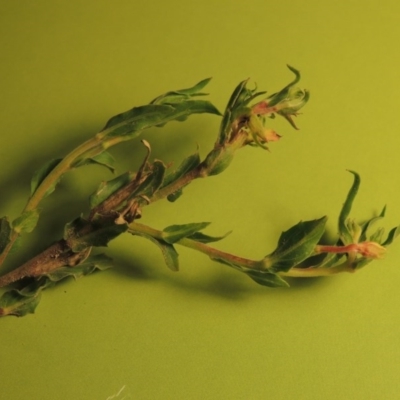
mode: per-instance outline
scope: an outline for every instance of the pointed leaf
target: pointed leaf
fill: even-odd
[[[288,230],[282,233],[279,239],[277,249],[272,253],[264,258],[263,263],[269,272],[275,273],[278,272],[285,272],[306,259],[313,254],[314,250],[324,231],[327,218],[324,217],[320,219],[302,222],[299,223]]]
[[[31,195],[35,194],[34,193],[43,181],[50,173],[59,163],[62,159],[58,158],[60,159],[54,159],[49,161],[36,171],[35,172],[31,180]],[[56,182],[46,191],[45,196],[47,196],[53,192],[56,186],[57,182]]]
[[[209,222],[202,222],[200,223],[193,223],[181,225],[175,225],[169,226],[163,230],[163,240],[171,244],[175,243],[181,239],[192,235],[198,231],[203,229],[209,225]]]
[[[210,243],[218,241],[223,239],[228,236],[231,232],[229,232],[222,236],[217,237],[213,237],[208,235],[206,235],[201,232],[195,232],[195,233],[189,236],[186,237],[201,243]]]
[[[201,160],[198,152],[196,152],[185,159],[176,170],[171,173],[169,173],[165,178],[162,187],[164,187],[170,184],[183,176],[194,169],[195,168],[200,164]]]
[[[97,164],[105,167],[111,171],[113,174],[114,172],[114,164],[115,160],[114,159],[110,153],[106,151],[104,151],[99,154],[92,157],[87,158],[79,159],[71,165],[74,167],[79,167],[90,164]]]
[[[372,224],[376,222],[377,220],[382,219],[385,215],[386,209],[386,205],[382,210],[380,214],[376,217],[374,217],[369,220],[363,224],[361,236],[359,241],[366,241],[368,237],[368,231]]]
[[[37,209],[27,211],[17,218],[12,222],[13,229],[18,233],[28,233],[32,231],[36,226],[39,219],[39,213]]]
[[[2,217],[0,220],[0,254],[2,253],[7,246],[10,241],[10,235],[12,230],[11,226],[7,217]]]
[[[192,87],[190,88],[173,91],[168,92],[158,97],[151,102],[151,104],[167,104],[179,102],[189,98],[192,96],[203,96],[207,94],[199,92],[210,82],[211,78],[208,78],[201,81]]]
[[[165,172],[166,168],[164,164],[161,161],[157,160],[152,164],[152,170],[151,172],[132,194],[132,197],[142,195],[140,196],[145,196],[150,197],[159,189],[163,182]]]
[[[263,271],[259,271],[253,270],[255,271],[249,271],[245,272],[247,276],[248,276],[257,283],[264,286],[271,287],[289,287],[289,284],[283,279],[279,276],[279,275]]]
[[[127,172],[109,181],[102,182],[96,192],[91,195],[89,199],[91,208],[94,208],[120,189],[130,182],[136,175],[130,172]]]
[[[349,191],[346,199],[339,216],[338,225],[339,233],[340,237],[344,244],[352,244],[353,240],[351,233],[348,228],[346,222],[351,210],[353,202],[358,192],[360,184],[360,176],[356,172],[348,170],[354,175],[354,180],[352,186]]]
[[[179,271],[179,258],[178,260],[179,255],[173,245],[166,242],[162,240],[157,239],[152,236],[148,235],[144,233],[139,233],[135,232],[134,235],[143,237],[149,240],[158,246],[162,253],[164,260],[166,264],[169,269],[175,272]]]
[[[143,130],[152,127],[161,126],[171,121],[182,121],[193,114],[207,113],[220,115],[219,111],[209,101],[199,100],[188,100],[180,103],[164,105],[165,104],[151,104],[134,108],[126,112],[120,114],[110,119],[102,132],[104,138],[112,138],[119,137],[127,140],[135,137]]]
[[[388,235],[387,239],[382,243],[383,246],[387,246],[391,244],[395,238],[399,235],[400,231],[400,226],[399,226],[392,228]]]

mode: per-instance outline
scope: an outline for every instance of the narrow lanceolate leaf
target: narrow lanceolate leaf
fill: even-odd
[[[174,272],[179,271],[179,258],[178,260],[179,255],[173,245],[162,240],[157,239],[152,236],[148,235],[144,233],[135,233],[134,234],[145,238],[156,244],[161,251],[165,262],[168,268]]]
[[[215,237],[203,234],[202,232],[196,232],[186,238],[194,240],[202,243],[210,243],[218,241],[223,239],[228,236],[231,232],[229,232],[222,236]]]
[[[172,91],[160,96],[153,100],[150,104],[130,109],[113,117],[109,120],[100,134],[104,141],[103,145],[107,147],[107,140],[110,139],[110,145],[115,142],[116,137],[118,141],[129,140],[137,136],[143,130],[149,128],[162,126],[171,121],[183,121],[191,115],[205,113],[221,115],[215,106],[210,101],[192,99],[205,94],[199,92],[209,81],[209,79],[205,79],[191,88]]]
[[[168,227],[163,230],[163,240],[168,243],[172,244],[175,243],[181,239],[192,235],[208,226],[211,223],[207,222],[202,222],[200,223],[194,223],[179,225],[173,225]]]
[[[289,285],[286,281],[276,274],[270,273],[269,272],[253,270],[254,271],[247,271],[245,272],[247,276],[248,276],[257,283],[264,286],[271,287],[289,287]]]
[[[7,217],[2,217],[0,220],[0,254],[2,253],[10,241],[10,235],[12,230],[11,226]]]
[[[15,231],[20,234],[23,233],[28,233],[32,231],[36,226],[39,219],[39,213],[37,209],[27,211],[17,218],[12,222],[12,226],[14,230]]]
[[[203,96],[208,94],[199,92],[210,82],[211,78],[208,78],[201,81],[192,87],[185,89],[181,89],[173,91],[168,92],[154,99],[150,104],[168,104],[180,102],[186,100],[191,97],[198,96]]]
[[[89,198],[90,208],[94,208],[108,198],[117,191],[129,183],[136,175],[130,172],[125,172],[124,174],[117,176],[117,177],[106,182],[102,182],[96,192],[92,194]]]
[[[282,272],[286,272],[296,265],[300,263],[313,254],[314,250],[324,231],[327,218],[323,216],[323,218],[315,220],[301,222],[281,234],[278,243],[277,249],[272,253],[264,258],[263,263],[267,270],[273,273]]]
[[[341,239],[345,245],[350,244],[354,241],[353,240],[351,233],[349,230],[346,222],[351,210],[353,202],[357,194],[360,184],[360,177],[357,173],[353,171],[348,171],[354,175],[354,180],[352,185],[349,191],[340,213],[338,223],[339,234]]]
[[[110,170],[113,174],[114,172],[114,159],[110,153],[106,151],[104,151],[99,154],[92,157],[80,159],[73,163],[72,167],[78,167],[90,164],[95,164],[103,166]]]
[[[387,246],[391,244],[396,237],[400,234],[400,226],[398,226],[393,228],[392,228],[388,235],[387,239],[382,243],[383,246]]]
[[[84,276],[91,274],[97,271],[103,271],[112,267],[112,259],[104,254],[99,254],[88,257],[83,263],[73,267],[62,267],[57,269],[46,275],[49,280],[53,282],[57,282],[63,279],[70,277],[77,279]]]
[[[35,194],[34,193],[43,181],[49,174],[59,163],[62,159],[53,159],[44,164],[43,166],[36,171],[35,172],[31,180],[31,195]],[[53,192],[56,186],[57,182],[56,182],[46,191],[45,196],[47,196]]]

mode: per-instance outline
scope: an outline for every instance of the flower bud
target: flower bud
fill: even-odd
[[[357,250],[363,257],[376,259],[377,258],[381,258],[385,255],[386,251],[385,247],[384,247],[376,242],[366,241],[356,244]]]

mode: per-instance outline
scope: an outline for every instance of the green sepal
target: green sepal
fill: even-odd
[[[354,200],[358,192],[360,184],[360,176],[356,172],[350,170],[347,171],[354,175],[353,183],[349,191],[346,199],[339,215],[338,226],[340,239],[345,245],[353,243],[353,238],[347,224],[347,219],[350,213],[352,206]]]
[[[31,194],[32,196],[43,181],[51,172],[62,160],[63,159],[59,158],[57,159],[53,159],[45,163],[42,167],[35,171],[31,180]],[[49,188],[46,192],[44,196],[45,197],[52,193],[54,191],[58,181],[55,181]]]
[[[207,222],[201,222],[199,223],[192,223],[180,225],[172,225],[167,227],[163,231],[162,237],[164,241],[171,244],[175,243],[184,238],[188,237],[205,228],[211,223]]]
[[[322,217],[322,218],[315,220],[300,222],[288,230],[282,233],[278,241],[277,249],[272,253],[264,258],[262,262],[265,269],[269,272],[275,273],[280,272],[286,272],[312,255],[316,246],[324,232],[327,219],[326,217]]]
[[[126,172],[108,181],[103,181],[99,186],[96,192],[89,197],[90,207],[93,208],[100,204],[108,198],[118,190],[120,189],[130,182],[136,175],[130,172]]]
[[[2,253],[9,243],[10,241],[10,237],[12,230],[10,223],[7,217],[2,217],[0,220],[0,254]]]
[[[204,161],[204,165],[207,171],[207,176],[211,176],[219,174],[225,170],[230,164],[233,159],[234,153],[231,147],[217,147],[209,153]]]
[[[263,271],[251,270],[245,272],[245,274],[257,283],[263,286],[272,287],[289,287],[289,284],[282,278],[278,275],[276,274]]]
[[[94,164],[100,165],[105,167],[111,171],[113,174],[115,170],[114,165],[115,161],[113,157],[110,153],[106,151],[102,151],[101,153],[91,157],[79,159],[70,166],[75,167],[80,167],[85,165]]]
[[[36,226],[39,219],[39,213],[37,209],[27,211],[15,219],[12,223],[13,230],[17,232],[18,234],[31,232]]]
[[[178,260],[179,255],[174,246],[173,245],[162,240],[157,239],[150,235],[143,233],[139,233],[135,232],[134,235],[142,237],[147,239],[154,243],[160,249],[167,267],[172,271],[176,272],[179,271],[179,258]]]
[[[105,127],[101,132],[106,139],[109,138],[121,137],[127,140],[134,138],[143,130],[152,127],[159,127],[171,121],[183,121],[191,115],[205,113],[220,115],[219,111],[208,101],[200,100],[188,100],[175,104],[151,104],[137,107],[111,118],[107,123]]]
[[[115,223],[115,218],[96,217],[90,222],[80,217],[77,218],[71,222],[66,224],[64,231],[64,239],[73,252],[78,253],[92,246],[99,247],[106,247],[111,240],[123,233],[127,231],[128,227],[127,223],[119,224]]]
[[[222,236],[215,237],[207,235],[201,232],[195,232],[195,233],[189,236],[186,237],[189,239],[194,240],[201,243],[210,243],[222,240],[223,239],[228,236],[231,232],[229,232]]]

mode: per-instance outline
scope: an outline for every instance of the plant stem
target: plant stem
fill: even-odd
[[[60,178],[64,173],[70,169],[73,162],[85,153],[101,145],[101,137],[97,135],[86,141],[77,147],[61,160],[59,164],[45,177],[39,186],[29,199],[25,207],[22,211],[22,213],[36,209],[41,200],[45,197],[46,193]],[[19,236],[19,232],[12,231],[9,242],[0,256],[0,267],[8,255],[15,242]]]
[[[199,251],[213,259],[221,259],[235,265],[240,265],[246,268],[254,269],[259,265],[259,261],[244,258],[216,249],[205,244],[188,238],[183,238],[176,242],[176,244]],[[163,232],[152,228],[148,226],[138,223],[134,222],[129,225],[129,232],[134,235],[142,233],[153,237],[159,240],[163,240]]]

